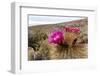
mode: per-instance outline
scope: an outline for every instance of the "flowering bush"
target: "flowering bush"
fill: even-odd
[[[80,28],[76,27],[65,27],[66,32],[71,32],[76,33],[80,33]]]

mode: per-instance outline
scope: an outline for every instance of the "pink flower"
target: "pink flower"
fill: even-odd
[[[80,28],[76,27],[65,27],[66,32],[71,32],[76,33],[80,33]]]
[[[59,31],[55,31],[53,32],[52,32],[48,39],[48,42],[51,43],[58,44],[62,44],[64,39],[64,37],[63,32]]]

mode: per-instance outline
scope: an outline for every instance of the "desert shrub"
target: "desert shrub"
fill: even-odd
[[[34,48],[35,51],[39,50],[39,48],[42,42],[48,37],[47,34],[40,32],[35,32],[37,33],[33,34],[33,36],[28,37],[28,46]]]

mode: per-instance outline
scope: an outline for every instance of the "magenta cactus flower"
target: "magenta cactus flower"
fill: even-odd
[[[68,32],[79,33],[80,33],[80,28],[76,27],[65,27],[67,33]]]
[[[63,32],[59,31],[55,31],[51,33],[48,39],[48,42],[51,43],[58,44],[62,44],[64,39],[64,35]]]

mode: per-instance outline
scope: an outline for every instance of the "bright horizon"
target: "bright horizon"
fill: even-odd
[[[70,21],[83,19],[86,17],[63,17],[49,16],[38,16],[30,15],[29,18],[29,26],[37,25],[44,24],[52,24],[64,22],[69,22]]]

